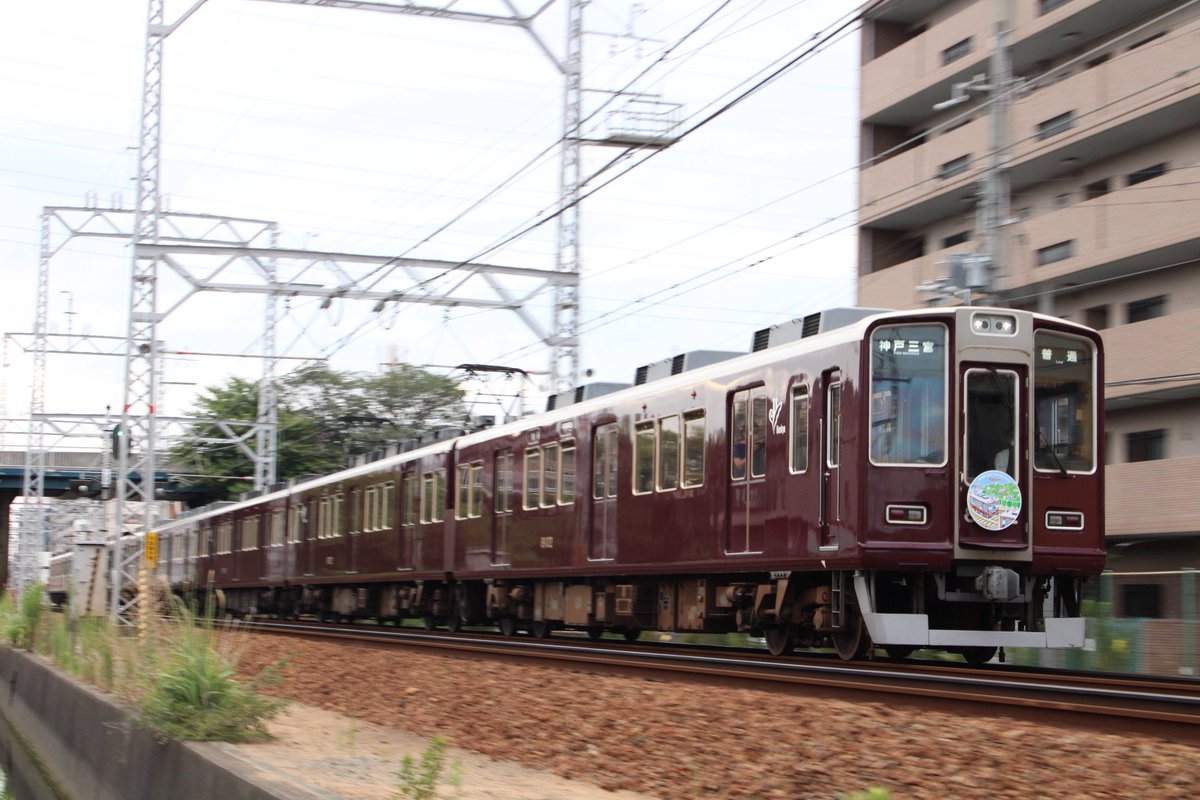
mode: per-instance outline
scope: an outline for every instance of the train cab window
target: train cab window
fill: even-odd
[[[542,473],[541,460],[541,449],[536,447],[525,450],[523,508],[527,510],[538,508],[541,494],[541,477]]]
[[[636,424],[635,433],[634,485],[633,490],[635,494],[645,494],[653,491],[655,483],[655,426],[653,422],[644,422]]]
[[[543,455],[542,459],[543,469],[542,492],[540,500],[540,507],[549,507],[556,504],[559,484],[559,448],[557,444],[548,444],[543,447]]]
[[[871,335],[870,459],[872,463],[882,465],[940,465],[946,463],[947,416],[946,411],[947,371],[946,328],[940,325],[880,326]]]
[[[561,446],[561,478],[559,482],[559,489],[558,504],[563,505],[573,504],[575,495],[576,453],[574,442],[564,442]]]
[[[795,474],[807,471],[809,412],[809,391],[806,385],[793,386],[791,398],[791,415],[790,422],[791,426],[790,449],[790,471]]]
[[[677,489],[679,480],[679,416],[672,415],[658,420],[658,466],[657,489],[662,492]]]
[[[682,487],[687,488],[697,487],[703,485],[705,472],[705,416],[703,410],[684,413],[684,420],[683,443],[684,449]]]
[[[1096,455],[1096,401],[1093,345],[1087,340],[1061,333],[1042,330],[1035,333],[1034,360],[1035,450],[1034,465],[1038,471],[1048,471],[1085,473],[1094,470]]]

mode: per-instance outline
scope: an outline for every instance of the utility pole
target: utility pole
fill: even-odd
[[[988,162],[978,185],[976,212],[976,239],[979,244],[973,253],[954,254],[950,257],[948,276],[919,286],[918,290],[931,293],[934,305],[952,297],[960,297],[968,306],[976,297],[985,304],[999,305],[1007,289],[1009,249],[1005,228],[1010,222],[1010,156],[1009,116],[1014,82],[1008,43],[1011,31],[1010,0],[991,0],[992,51],[989,61],[989,74],[977,74],[969,81],[952,84],[951,98],[933,105],[935,110],[945,110],[979,97],[986,97],[990,126]]]

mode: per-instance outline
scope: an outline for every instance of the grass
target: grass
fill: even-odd
[[[236,671],[239,655],[231,637],[222,638],[211,618],[201,618],[181,607],[170,620],[150,619],[143,636],[138,637],[130,626],[116,626],[106,618],[71,619],[65,614],[46,614],[46,594],[40,584],[27,589],[17,603],[7,596],[0,597],[0,630],[11,645],[40,653],[78,679],[115,693],[132,706],[137,723],[153,731],[160,740],[250,741],[268,737],[266,723],[282,709],[285,701],[266,696],[259,690],[276,681],[283,664],[276,664],[249,681],[238,680]]]
[[[446,762],[446,741],[436,737],[429,740],[429,744],[419,757],[405,756],[401,763],[401,767],[397,775],[399,783],[398,793],[393,794],[394,800],[405,798],[409,800],[432,800],[439,796],[440,786],[444,783],[453,788],[461,787],[461,762],[455,761],[448,766]]]

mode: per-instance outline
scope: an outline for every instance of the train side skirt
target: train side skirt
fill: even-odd
[[[1045,618],[1045,632],[1015,631],[989,631],[942,629],[930,629],[927,616],[920,614],[886,613],[876,612],[865,574],[855,573],[854,580],[860,612],[873,642],[878,645],[911,645],[921,647],[986,647],[991,646],[1045,648],[1064,648],[1084,646],[1085,618]]]

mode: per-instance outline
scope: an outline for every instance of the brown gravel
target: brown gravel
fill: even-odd
[[[966,710],[960,715],[829,699],[795,697],[754,690],[718,688],[376,648],[251,636],[241,646],[241,669],[248,675],[283,657],[289,661],[279,693],[300,702],[424,737],[442,736],[452,745],[536,769],[592,782],[608,790],[627,790],[663,798],[833,798],[874,786],[889,788],[893,798],[1193,798],[1200,783],[1200,747],[1174,742],[1044,725]],[[499,789],[492,797],[511,797]]]

